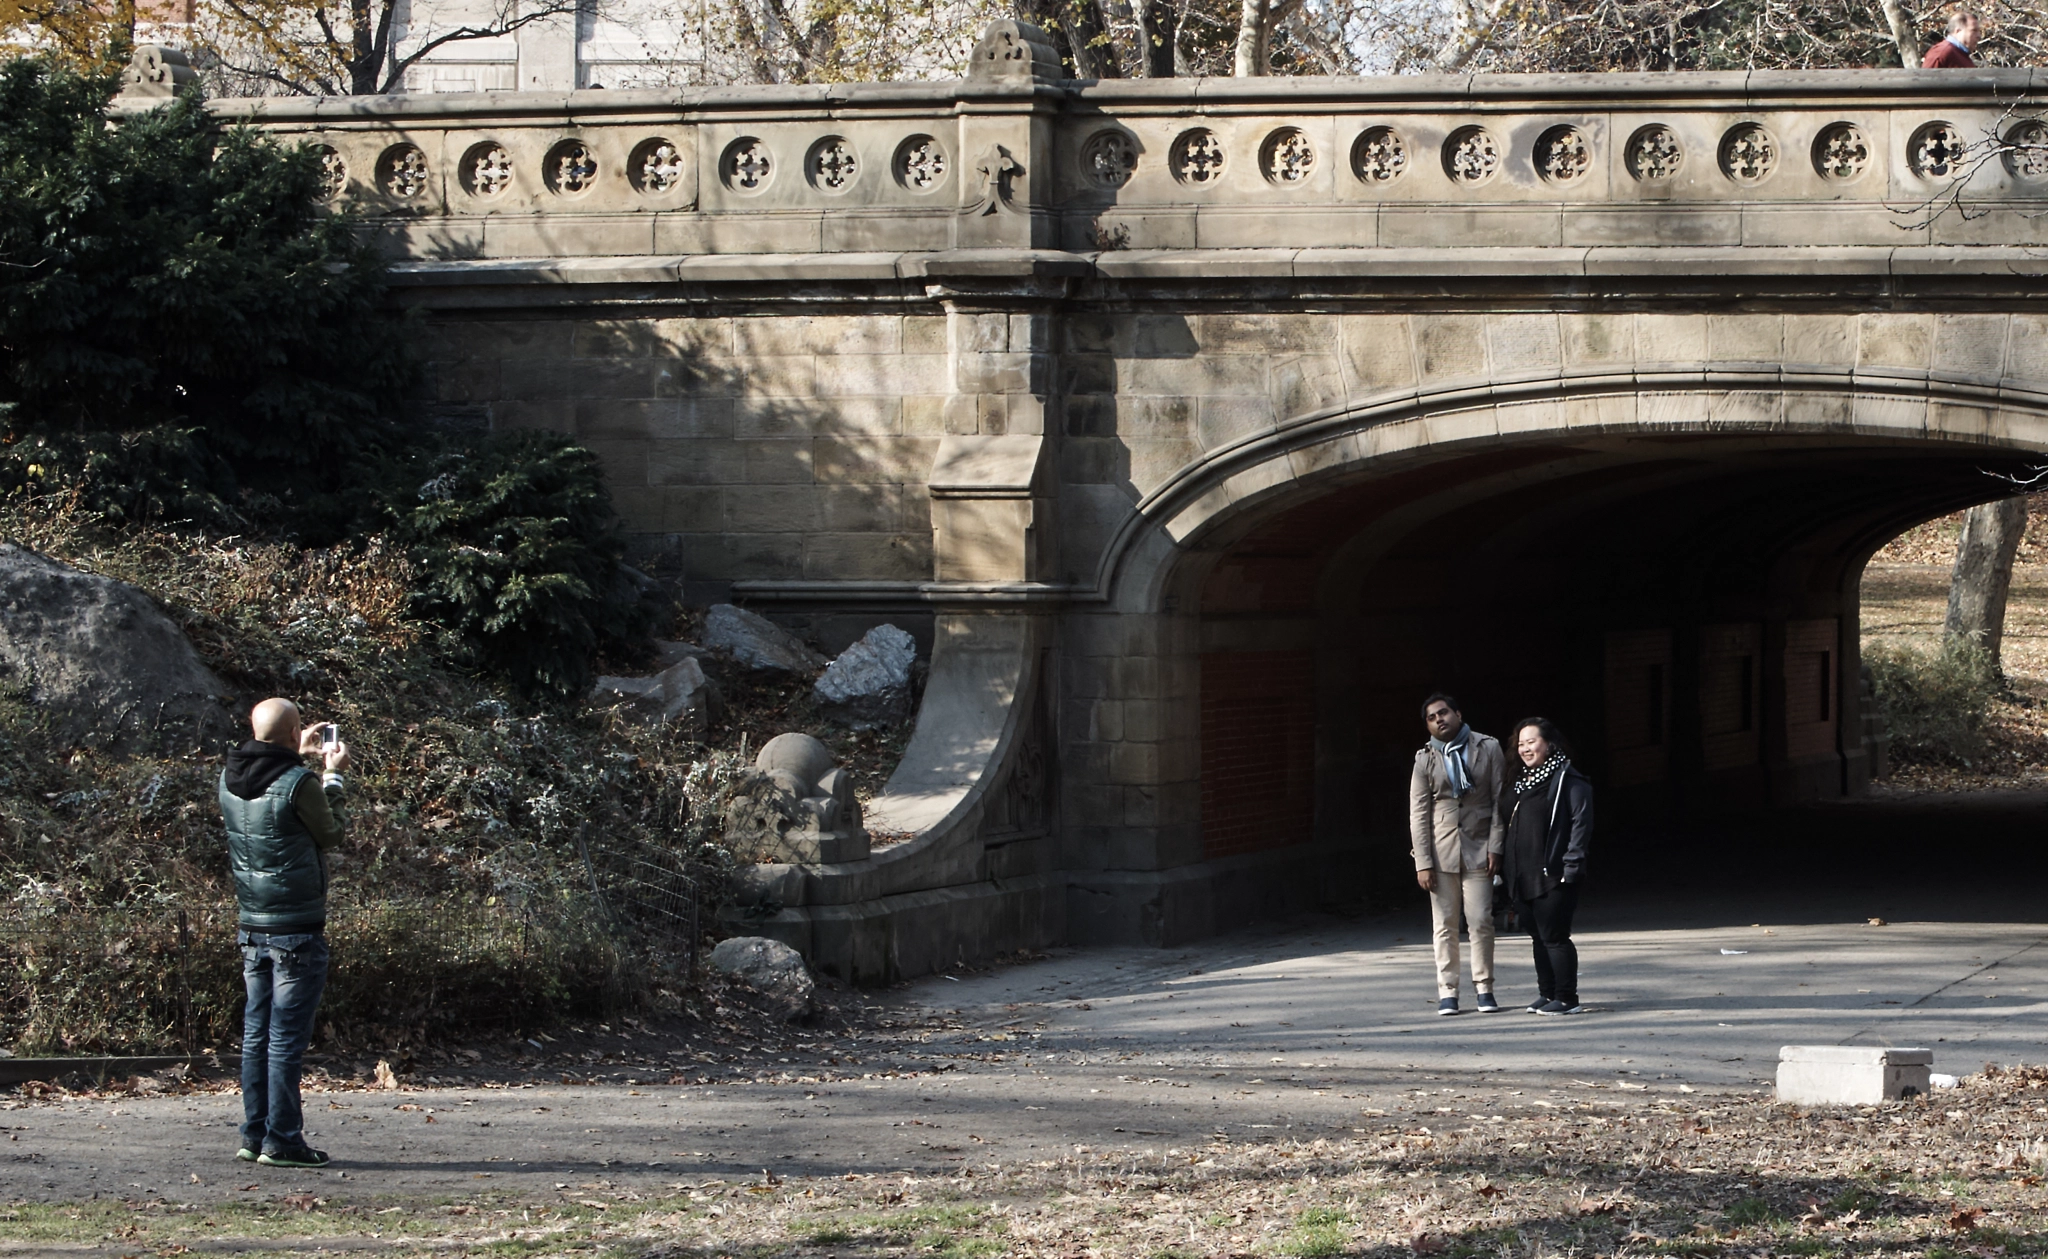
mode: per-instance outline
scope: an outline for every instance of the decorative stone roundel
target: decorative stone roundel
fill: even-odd
[[[630,180],[638,192],[650,195],[662,195],[673,191],[683,183],[683,156],[675,144],[663,137],[654,137],[643,141],[635,147],[629,159],[628,170]]]
[[[399,200],[414,200],[424,195],[429,185],[430,174],[427,161],[422,150],[412,144],[402,143],[387,148],[379,159],[377,170],[377,184],[386,195]]]
[[[1813,159],[1816,170],[1824,179],[1834,182],[1847,182],[1860,177],[1869,167],[1872,156],[1872,147],[1865,132],[1853,122],[1839,122],[1825,127],[1817,134],[1813,146]]]
[[[775,161],[766,144],[758,138],[748,136],[737,139],[727,146],[720,160],[720,178],[730,190],[743,194],[756,194],[767,187],[774,175]]]
[[[1217,137],[1208,128],[1194,128],[1182,133],[1172,145],[1169,160],[1170,168],[1176,179],[1183,183],[1199,186],[1211,185],[1220,179],[1226,165],[1226,152]]]
[[[1554,183],[1572,182],[1585,174],[1591,165],[1591,149],[1582,132],[1571,126],[1558,126],[1548,130],[1539,137],[1534,152],[1534,159],[1537,171],[1546,181]]]
[[[1472,186],[1485,183],[1498,173],[1501,163],[1501,154],[1498,144],[1488,131],[1479,126],[1466,126],[1455,130],[1446,140],[1443,152],[1443,163],[1447,175],[1456,182]]]
[[[337,150],[325,144],[311,146],[319,161],[319,180],[316,198],[322,202],[332,201],[344,191],[347,185],[349,173],[345,161]]]
[[[597,182],[599,168],[595,156],[581,140],[560,141],[548,152],[542,175],[550,191],[562,196],[577,196],[589,191]]]
[[[2021,179],[2037,180],[2048,179],[2048,124],[2037,119],[2023,121],[2009,129],[2003,141],[2004,161],[2009,173]]]
[[[1625,151],[1625,163],[1631,176],[1641,182],[1657,182],[1675,178],[1682,168],[1684,155],[1682,146],[1676,134],[1668,127],[1661,124],[1653,124],[1638,129],[1630,138]]]
[[[1389,126],[1375,126],[1362,133],[1355,142],[1352,151],[1352,162],[1355,176],[1365,183],[1387,183],[1398,177],[1408,168],[1409,154],[1404,137]]]
[[[806,177],[810,183],[821,191],[832,194],[844,193],[855,182],[860,170],[859,159],[853,147],[845,138],[835,135],[822,138],[812,145],[806,156]]]
[[[1908,146],[1908,161],[1914,173],[1924,179],[1945,179],[1962,174],[1967,160],[1969,145],[1955,126],[1944,120],[1923,125],[1912,136]]]
[[[1261,148],[1261,168],[1267,178],[1277,184],[1287,185],[1298,184],[1308,179],[1315,167],[1316,157],[1312,144],[1300,129],[1288,127],[1277,130],[1267,137]]]
[[[1765,128],[1755,123],[1744,123],[1733,127],[1725,133],[1720,146],[1720,162],[1724,175],[1738,183],[1754,185],[1766,179],[1776,170],[1779,158],[1777,142]]]
[[[1081,153],[1081,168],[1085,180],[1096,187],[1107,189],[1119,189],[1131,179],[1138,161],[1137,143],[1129,134],[1121,130],[1107,129],[1094,134],[1084,143]]]
[[[893,163],[895,176],[900,185],[913,192],[926,193],[934,191],[945,182],[948,165],[946,153],[942,145],[932,136],[919,134],[906,138],[898,148]]]
[[[489,140],[472,146],[466,153],[460,167],[461,182],[465,190],[475,197],[483,199],[495,198],[505,192],[514,182],[514,169],[510,155],[501,145]]]

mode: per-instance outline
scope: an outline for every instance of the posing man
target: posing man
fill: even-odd
[[[298,708],[288,700],[272,697],[255,706],[250,717],[253,739],[228,753],[218,789],[239,909],[238,941],[243,952],[246,999],[241,1081],[245,1115],[238,1158],[273,1166],[322,1167],[329,1156],[310,1147],[304,1138],[300,1086],[301,1065],[328,970],[329,953],[324,937],[327,882],[326,854],[341,839],[342,770],[349,765],[348,748],[338,741],[322,742],[326,724],[303,729]],[[304,756],[321,754],[324,772],[317,776],[303,765]]]
[[[1979,38],[1981,23],[1978,14],[1965,9],[1957,9],[1949,16],[1946,36],[1927,51],[1923,58],[1923,68],[1975,68],[1973,52]]]
[[[1502,824],[1496,808],[1503,781],[1504,756],[1498,741],[1466,726],[1454,698],[1437,692],[1422,707],[1429,738],[1415,756],[1410,788],[1411,841],[1419,886],[1431,895],[1434,952],[1438,973],[1439,1015],[1457,1015],[1460,972],[1458,935],[1461,913],[1467,926],[1472,955],[1471,970],[1477,1009],[1484,1014],[1499,1011],[1493,992],[1494,927],[1491,912],[1493,875],[1498,870],[1503,842]]]

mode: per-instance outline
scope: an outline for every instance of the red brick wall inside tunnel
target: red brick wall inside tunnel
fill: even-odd
[[[1204,856],[1210,858],[1274,849],[1308,841],[1312,837],[1315,746],[1314,661],[1309,651],[1207,653],[1201,657],[1201,798]]]

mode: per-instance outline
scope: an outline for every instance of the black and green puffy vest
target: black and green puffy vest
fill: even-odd
[[[273,932],[308,931],[324,926],[327,879],[324,861],[291,801],[295,789],[311,772],[302,766],[286,770],[258,799],[246,800],[229,791],[224,773],[217,791],[228,834],[230,863],[239,905],[239,923],[243,928]]]

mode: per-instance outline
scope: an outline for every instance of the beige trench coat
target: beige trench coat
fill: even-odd
[[[1465,756],[1473,785],[1462,798],[1453,797],[1442,756],[1427,743],[1416,753],[1410,787],[1411,844],[1417,870],[1435,869],[1451,873],[1486,870],[1488,855],[1502,852],[1505,826],[1498,801],[1505,784],[1505,757],[1499,741],[1474,730]]]

